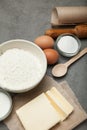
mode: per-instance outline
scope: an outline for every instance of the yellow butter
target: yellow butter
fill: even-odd
[[[71,114],[71,112],[75,109],[73,107],[65,98],[55,87],[51,87],[53,88],[49,91],[51,91],[54,96],[55,94],[55,96],[61,103],[63,109],[67,114],[67,115]]]
[[[72,112],[73,111],[73,107],[64,97],[63,95],[62,97],[62,95],[54,86],[51,90],[46,92],[46,94],[48,98],[51,102],[54,107],[57,111],[61,119],[61,121],[65,120]]]
[[[57,112],[53,106],[52,107],[51,103],[44,93],[42,93],[42,94],[38,96],[28,103],[24,105],[24,106],[20,108],[16,111],[17,115],[22,123],[23,127],[24,125],[25,130],[47,130],[49,129],[59,122],[60,122],[60,118]]]

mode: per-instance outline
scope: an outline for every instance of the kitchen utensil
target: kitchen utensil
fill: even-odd
[[[76,28],[65,29],[61,28],[63,29],[50,29],[46,30],[45,34],[50,36],[55,39],[56,38],[61,34],[66,33],[70,33],[75,35],[80,38],[87,38],[87,24],[83,25],[78,25],[74,27]]]
[[[87,53],[87,48],[84,49],[80,52],[74,57],[70,59],[70,60],[63,64],[58,64],[53,67],[52,72],[53,76],[57,77],[61,77],[65,75],[67,73],[68,69],[69,66],[77,60]]]

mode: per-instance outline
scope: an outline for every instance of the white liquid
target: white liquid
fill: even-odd
[[[3,118],[9,111],[11,107],[11,103],[8,96],[4,93],[2,92],[0,92],[0,118]]]
[[[7,88],[11,90],[19,90],[28,88],[32,86],[36,83],[37,83],[39,78],[40,78],[42,71],[42,66],[38,57],[30,52],[19,49],[14,48],[14,49],[7,50],[4,54],[0,56],[0,85],[4,87],[2,88]]]
[[[70,36],[64,36],[61,38],[60,39],[58,42],[57,46],[62,52],[69,53],[73,53],[77,52],[78,48],[78,43],[76,39],[74,37]]]

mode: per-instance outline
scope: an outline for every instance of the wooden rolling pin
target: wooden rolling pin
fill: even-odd
[[[55,39],[61,34],[66,33],[70,33],[75,35],[79,38],[87,38],[87,24],[83,25],[78,25],[74,27],[76,28],[66,29],[50,29],[46,30],[45,34],[50,36]]]

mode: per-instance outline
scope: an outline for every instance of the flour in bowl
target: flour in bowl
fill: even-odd
[[[42,68],[39,58],[35,55],[28,51],[22,50],[23,49],[12,48],[14,49],[10,49],[3,53],[0,57],[0,86],[4,88],[6,88],[12,90],[18,90],[25,89],[32,86],[37,83],[39,78],[40,78],[42,72]]]

